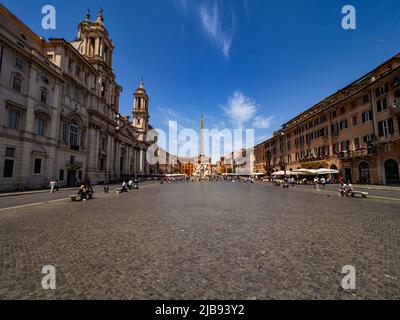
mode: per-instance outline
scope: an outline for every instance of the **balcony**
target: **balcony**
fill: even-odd
[[[390,106],[389,110],[392,116],[393,115],[400,115],[400,103],[395,103],[394,105]]]
[[[377,154],[377,150],[372,147],[368,147],[370,148],[365,148],[359,149],[352,151],[346,151],[337,153],[338,158],[341,160],[348,160],[363,159],[376,156]]]
[[[330,157],[327,155],[321,155],[319,156],[310,156],[305,158],[299,159],[300,164],[301,163],[314,162],[326,160]]]
[[[66,165],[67,169],[72,170],[77,170],[82,168],[83,166],[83,162],[72,161],[70,160],[66,162]]]
[[[80,149],[81,148],[77,145],[70,145],[70,149],[75,151],[79,151]]]

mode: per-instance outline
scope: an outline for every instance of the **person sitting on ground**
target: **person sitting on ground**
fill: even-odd
[[[82,201],[85,201],[87,197],[85,185],[81,185],[81,186],[78,191],[78,195]]]
[[[93,199],[94,191],[91,185],[89,183],[86,188],[86,194],[88,199]]]

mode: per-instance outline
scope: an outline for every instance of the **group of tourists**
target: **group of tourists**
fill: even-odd
[[[131,178],[127,183],[125,179],[122,183],[122,188],[121,192],[133,192],[133,190],[138,188],[138,180],[136,179]]]
[[[183,182],[187,183],[200,182],[235,182],[250,183],[254,183],[255,179],[251,177],[241,176],[216,176],[200,177],[178,176],[175,176],[171,177],[166,177],[160,180],[161,184],[168,183],[172,183]]]
[[[50,183],[50,193],[60,192],[59,191],[59,180],[51,180]]]
[[[324,179],[326,178],[322,176],[321,178],[318,176],[317,175],[314,179],[314,183],[316,191],[317,190],[324,190],[327,183],[327,179]],[[321,189],[319,188],[321,187]]]
[[[349,197],[354,191],[353,185],[352,185],[350,181],[346,181],[342,177],[338,180],[340,181],[339,196],[343,196]]]
[[[89,184],[82,184],[79,189],[78,191],[78,195],[82,201],[85,201],[89,199],[93,199],[94,191],[91,185]]]

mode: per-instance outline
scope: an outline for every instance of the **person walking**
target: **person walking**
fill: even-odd
[[[55,183],[56,182],[52,179],[50,182],[50,193],[54,193]]]
[[[320,183],[319,178],[317,175],[314,179],[315,189],[319,191],[319,181]]]
[[[59,182],[58,178],[55,182],[55,187],[54,187],[56,192],[58,193],[59,191]]]
[[[323,176],[320,181],[321,181],[322,190],[325,190],[326,180]]]
[[[128,188],[131,193],[133,190],[133,179],[131,178],[128,183]]]

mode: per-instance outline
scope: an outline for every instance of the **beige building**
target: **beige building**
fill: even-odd
[[[380,184],[400,184],[400,154],[400,53],[359,79],[289,121],[269,139],[256,147],[256,162],[260,171],[263,161],[265,165],[264,173],[270,174],[274,171],[285,170],[329,168],[338,169],[343,177],[355,183]]]
[[[148,106],[149,99],[142,81],[135,94],[132,122],[126,117],[119,113],[119,96],[123,88],[116,83],[116,77],[113,72],[112,61],[114,46],[104,24],[103,11],[99,12],[96,20],[92,21],[88,12],[85,20],[79,23],[77,39],[72,42],[61,39],[50,39],[46,41],[39,37],[4,7],[0,5],[0,164],[2,170],[0,178],[0,190],[25,189],[46,187],[51,179],[58,179],[62,186],[74,186],[79,182],[88,181],[94,184],[115,179],[134,174],[145,175],[150,172],[150,168],[146,163],[145,155],[148,145],[146,138],[149,117]]]

